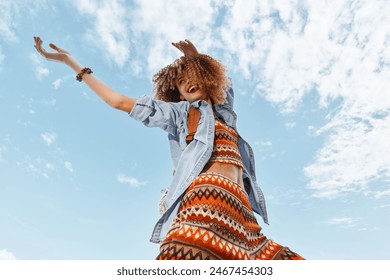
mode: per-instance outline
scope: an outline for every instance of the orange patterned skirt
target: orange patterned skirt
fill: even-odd
[[[226,177],[215,173],[199,175],[186,191],[182,200],[177,214],[166,237],[161,244],[160,253],[156,258],[160,260],[266,260],[272,259],[279,260],[300,260],[304,258],[287,248],[272,241],[264,236],[251,208],[247,194],[241,187]]]

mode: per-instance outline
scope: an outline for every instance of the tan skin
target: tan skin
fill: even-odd
[[[112,107],[126,112],[130,112],[137,100],[136,98],[128,97],[116,91],[94,76],[90,74],[83,75],[83,80],[88,86],[94,92],[103,100]],[[190,79],[185,72],[180,74],[176,80],[176,85],[180,93],[180,98],[189,102],[193,102],[197,100],[204,100],[211,105],[211,101],[209,96],[205,90],[205,88],[202,84]],[[84,67],[74,59],[70,53],[53,44],[48,45],[56,52],[48,52],[42,47],[43,42],[40,37],[34,37],[35,44],[34,46],[39,53],[44,57],[49,60],[63,63],[70,67],[76,73],[80,73]],[[203,170],[202,173],[217,173],[227,177],[242,186],[243,186],[242,175],[242,168],[232,164],[216,163],[208,163]],[[188,56],[196,56],[198,52],[194,45],[190,41],[186,40],[171,44]]]

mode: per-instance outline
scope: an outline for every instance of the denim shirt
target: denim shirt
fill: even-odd
[[[186,190],[194,180],[201,172],[208,161],[213,151],[215,123],[213,110],[209,104],[203,100],[196,101],[190,104],[188,101],[174,102],[167,102],[156,100],[150,96],[144,96],[139,98],[129,114],[129,116],[141,122],[148,127],[159,127],[167,132],[168,136],[171,154],[175,172],[171,182],[162,199],[165,206],[162,214],[155,226],[150,241],[156,243],[161,242],[165,237],[177,213],[180,202]],[[266,208],[263,194],[256,181],[254,155],[251,146],[239,136],[238,144],[244,167],[243,174],[243,180],[245,189],[249,197],[252,209],[262,217],[265,223],[268,223]],[[227,97],[226,102],[222,105],[214,105],[214,107],[217,117],[221,118],[230,126],[236,129],[236,115],[233,109],[234,94],[232,88],[227,89]],[[187,122],[189,106],[194,106],[200,110],[201,116],[199,121],[197,130],[191,143],[187,145],[186,138],[188,131]]]

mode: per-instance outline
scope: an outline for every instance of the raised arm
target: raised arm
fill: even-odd
[[[128,97],[114,90],[103,82],[87,72],[82,75],[82,80],[102,99],[108,104],[113,107],[120,110],[127,112],[131,111],[137,99]],[[57,52],[47,52],[42,46],[43,41],[38,37],[34,37],[36,50],[44,57],[49,60],[60,62],[64,63],[74,70],[75,74],[80,74],[85,67],[84,67],[74,59],[70,53],[60,48],[53,44],[48,45]]]

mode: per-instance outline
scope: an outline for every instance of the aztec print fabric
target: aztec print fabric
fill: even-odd
[[[241,187],[227,178],[218,174],[200,174],[187,190],[182,200],[176,217],[167,235],[160,248],[159,260],[216,260],[221,259],[230,260],[264,260],[269,259],[292,260],[304,259],[297,254],[265,237],[261,232],[261,228],[258,224],[251,208],[247,194]]]
[[[222,163],[233,164],[242,168],[243,166],[241,156],[239,152],[238,143],[238,135],[236,131],[232,128],[218,120],[215,120],[215,132],[214,145],[213,152],[209,161],[210,162],[218,162]]]

